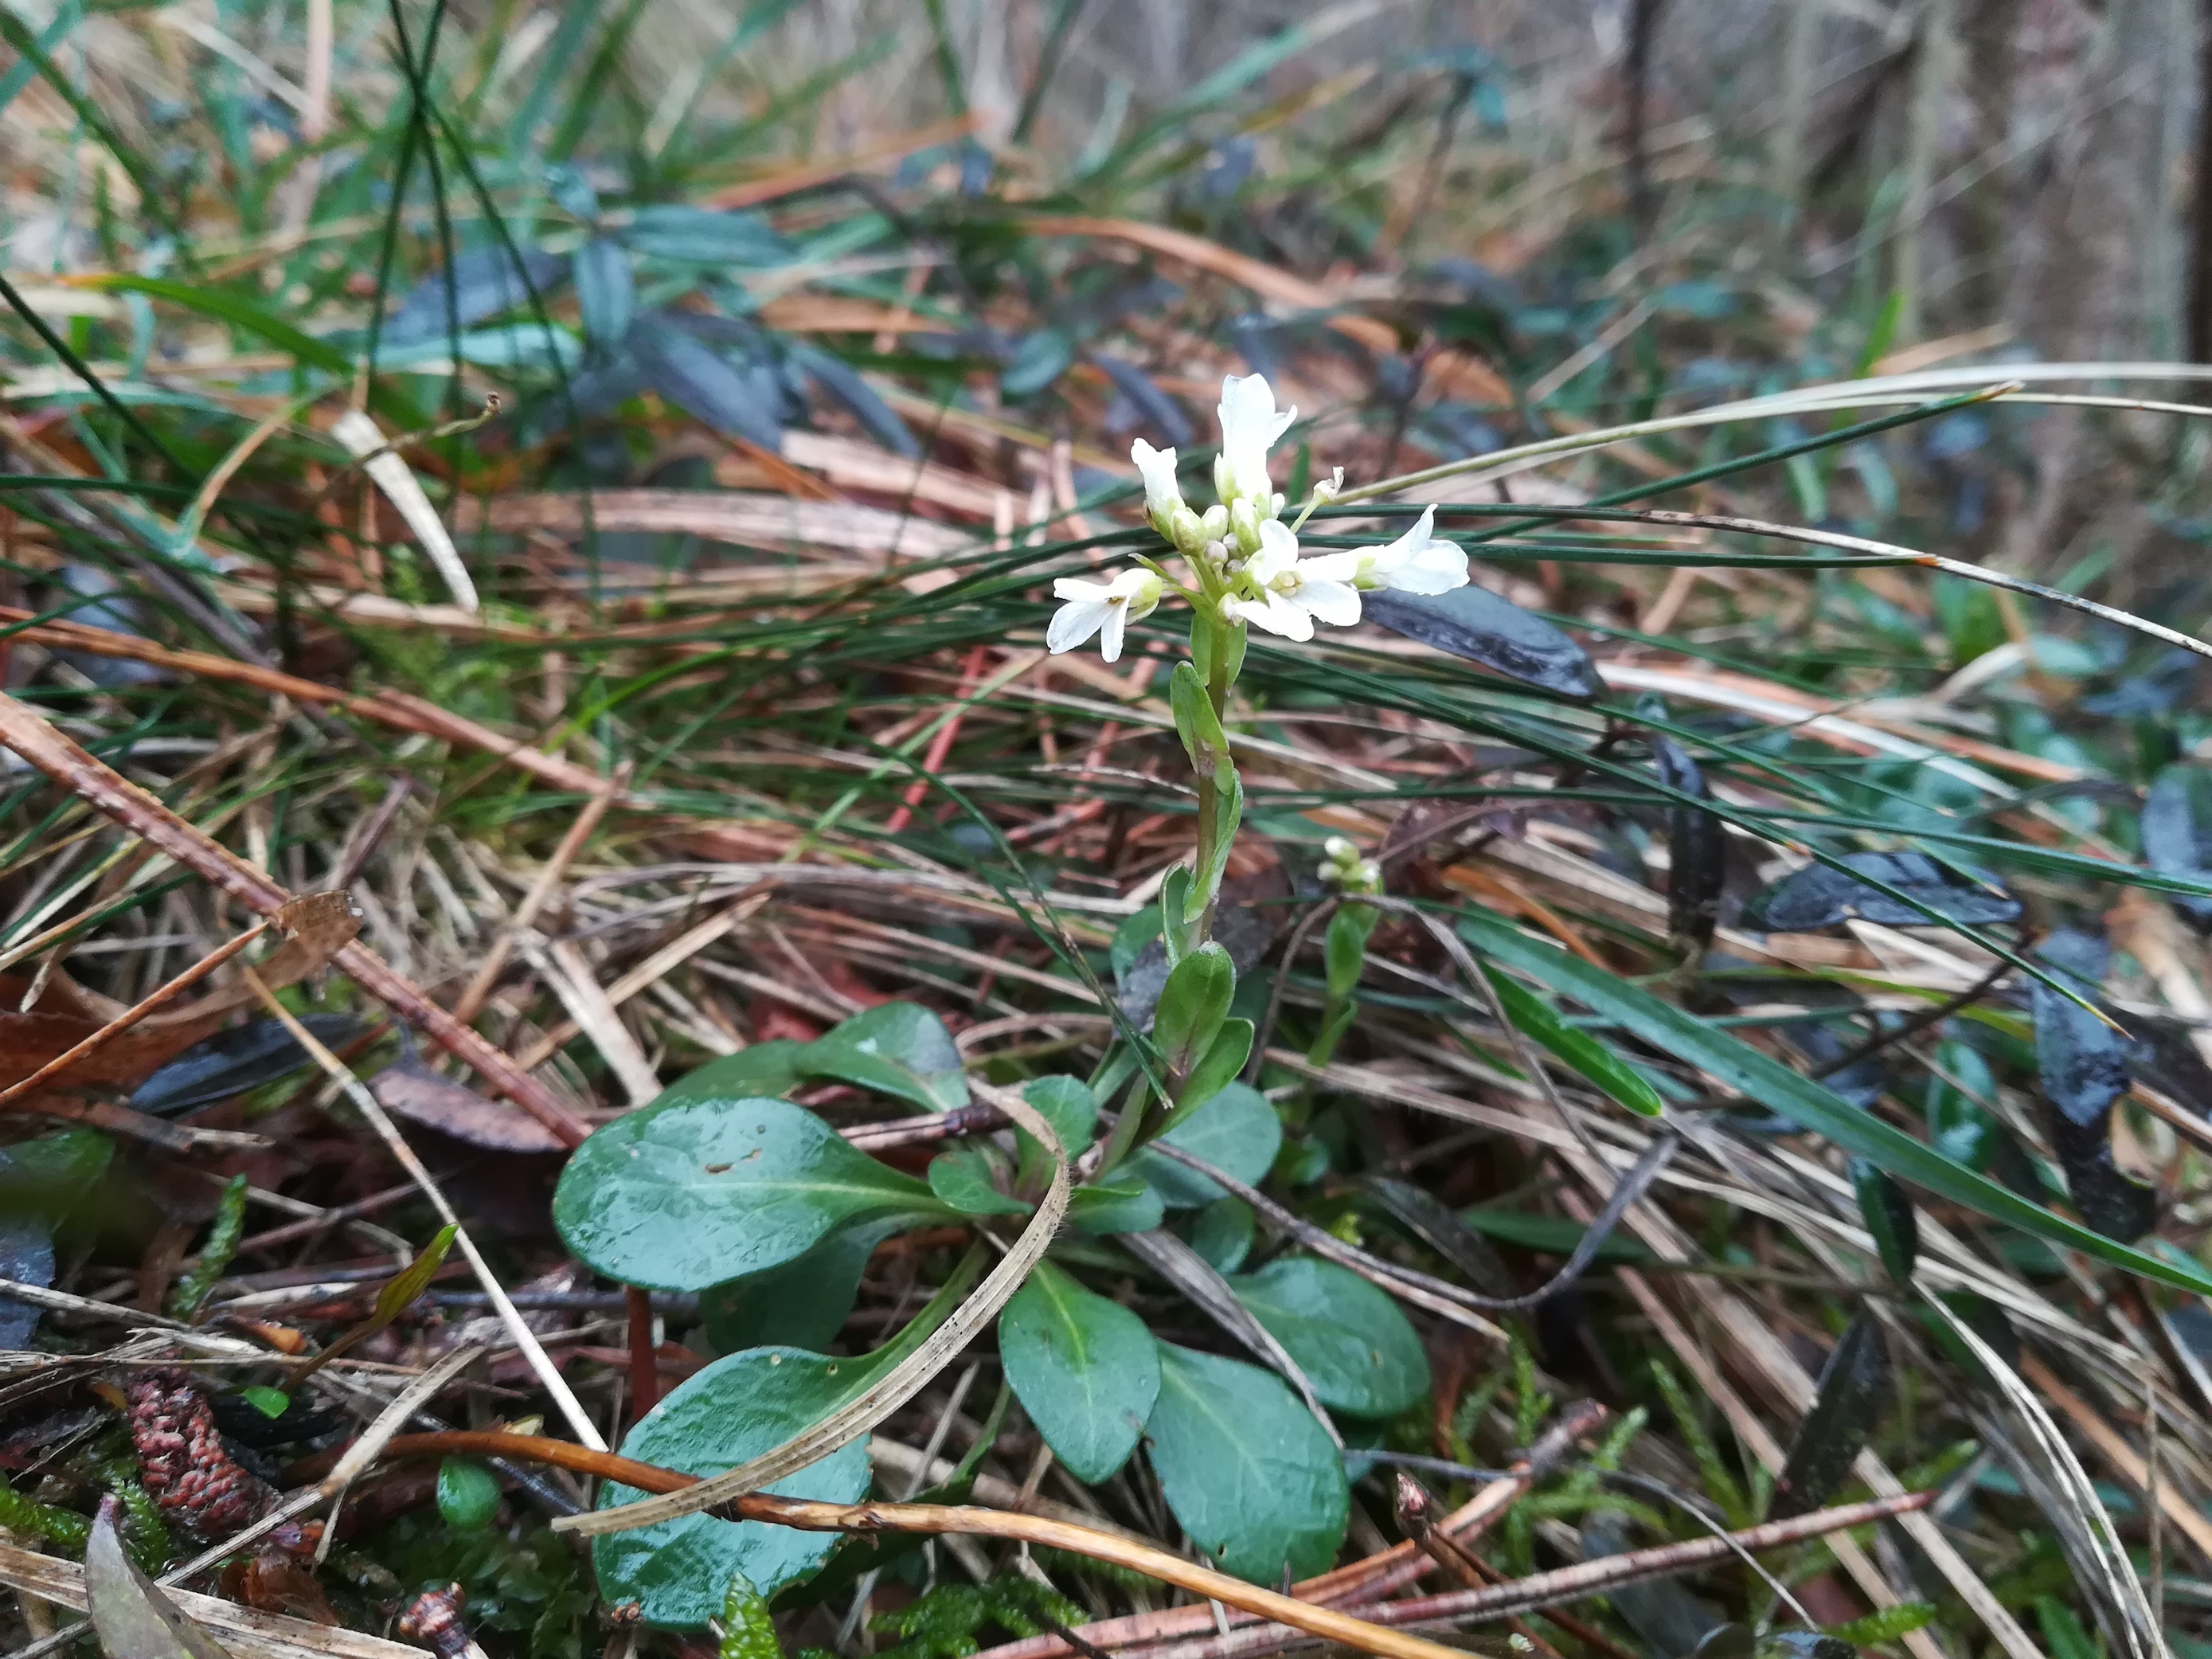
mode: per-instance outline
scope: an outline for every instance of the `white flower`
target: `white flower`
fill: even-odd
[[[1466,585],[1468,579],[1468,555],[1456,544],[1432,535],[1436,507],[1432,504],[1407,532],[1384,547],[1362,551],[1357,580],[1361,588],[1386,587],[1415,594],[1437,595]]]
[[[1357,552],[1331,553],[1300,560],[1295,535],[1278,520],[1269,520],[1259,526],[1261,547],[1246,562],[1242,579],[1253,591],[1252,598],[1231,596],[1223,601],[1224,613],[1292,640],[1304,641],[1312,638],[1316,619],[1341,627],[1357,623],[1361,613],[1359,593],[1352,584],[1364,556]]]
[[[1147,512],[1157,525],[1165,526],[1174,513],[1185,508],[1177,482],[1177,451],[1172,447],[1159,451],[1140,438],[1133,444],[1131,455],[1144,480]]]
[[[1127,622],[1147,617],[1158,605],[1164,586],[1160,576],[1142,568],[1120,571],[1106,584],[1074,578],[1060,578],[1054,582],[1054,597],[1065,601],[1048,627],[1047,640],[1049,650],[1055,654],[1066,652],[1100,634],[1102,656],[1108,664],[1116,661],[1121,653]]]
[[[1217,483],[1227,485],[1220,491],[1224,497],[1233,495],[1250,498],[1263,514],[1273,509],[1273,493],[1267,470],[1267,452],[1296,419],[1296,409],[1278,412],[1273,393],[1263,374],[1247,377],[1225,377],[1218,412],[1222,433],[1221,465],[1217,472]]]

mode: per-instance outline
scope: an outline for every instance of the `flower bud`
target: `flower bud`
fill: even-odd
[[[1229,511],[1225,505],[1217,503],[1206,509],[1201,520],[1204,538],[1209,541],[1218,541],[1226,535],[1229,525]]]
[[[1206,539],[1200,516],[1187,506],[1178,503],[1167,515],[1166,533],[1177,550],[1188,556],[1193,556]]]
[[[1356,845],[1347,837],[1341,836],[1331,836],[1325,840],[1323,848],[1325,855],[1331,863],[1343,865],[1354,861],[1358,855]]]
[[[1256,552],[1261,545],[1259,529],[1260,517],[1249,498],[1239,497],[1231,503],[1229,513],[1230,524],[1237,543],[1247,554]]]
[[[1216,493],[1221,503],[1226,504],[1233,502],[1238,496],[1235,477],[1225,455],[1217,457],[1214,465],[1214,480]]]

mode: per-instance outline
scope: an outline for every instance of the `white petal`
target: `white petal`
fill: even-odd
[[[1263,374],[1246,377],[1225,377],[1218,413],[1222,429],[1222,456],[1237,493],[1251,497],[1263,511],[1272,508],[1272,486],[1267,475],[1267,452],[1296,418],[1296,409],[1279,414],[1274,406],[1274,396]]]
[[[1464,550],[1449,542],[1437,542],[1424,549],[1419,556],[1387,574],[1386,585],[1399,591],[1419,594],[1438,594],[1465,586],[1468,580],[1468,556]]]
[[[1183,505],[1176,479],[1177,453],[1173,447],[1159,451],[1140,438],[1133,444],[1131,455],[1144,480],[1148,512],[1164,515]]]
[[[1337,626],[1350,626],[1360,621],[1362,602],[1356,588],[1340,581],[1308,580],[1299,589],[1296,600],[1321,621]]]
[[[1270,632],[1297,641],[1310,640],[1313,635],[1313,618],[1304,608],[1270,592],[1260,601],[1226,601],[1235,606],[1236,616]]]
[[[1247,573],[1255,584],[1262,587],[1298,563],[1298,544],[1295,534],[1278,520],[1263,520],[1259,526],[1260,550],[1248,562]]]
[[[1054,597],[1073,602],[1102,603],[1114,596],[1116,588],[1110,583],[1097,583],[1076,578],[1065,577],[1055,579],[1054,584]]]
[[[1116,605],[1107,608],[1100,636],[1103,659],[1109,664],[1115,663],[1121,653],[1127,611],[1127,605]]]
[[[1334,583],[1349,583],[1358,575],[1365,555],[1358,550],[1309,556],[1299,562],[1297,570],[1301,578],[1308,581],[1324,581]]]
[[[1048,627],[1047,641],[1049,651],[1057,654],[1079,647],[1099,629],[1119,608],[1099,602],[1079,599],[1063,605],[1054,615]]]

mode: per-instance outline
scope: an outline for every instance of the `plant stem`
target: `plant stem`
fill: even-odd
[[[1201,771],[1196,779],[1199,798],[1198,857],[1202,870],[1218,833],[1221,806],[1219,788],[1212,771]],[[1212,655],[1206,687],[1207,697],[1218,720],[1223,720],[1234,677],[1227,629],[1223,629],[1224,637]],[[1218,884],[1208,895],[1206,902],[1189,943],[1193,948],[1211,939],[1218,911],[1219,890]]]

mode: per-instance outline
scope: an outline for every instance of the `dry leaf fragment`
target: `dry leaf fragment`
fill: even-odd
[[[405,460],[392,449],[374,420],[360,410],[348,410],[331,424],[331,435],[362,462],[363,469],[392,502],[443,577],[456,602],[465,610],[473,613],[481,608],[474,586],[443,523]]]
[[[104,1496],[88,1539],[84,1565],[88,1608],[104,1653],[111,1659],[232,1659],[232,1656],[177,1607],[128,1556],[118,1531],[118,1499]]]
[[[368,1085],[376,1100],[392,1114],[472,1145],[501,1151],[541,1153],[560,1152],[563,1144],[538,1121],[514,1109],[496,1103],[435,1072],[418,1056],[409,1054],[372,1078]]]

